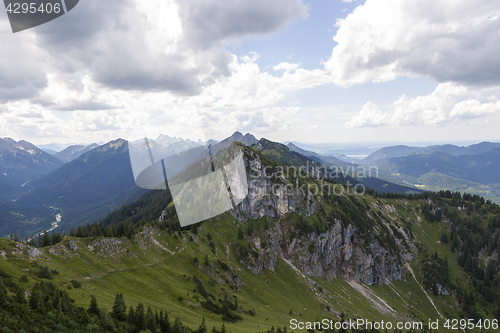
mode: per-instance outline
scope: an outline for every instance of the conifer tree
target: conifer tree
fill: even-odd
[[[174,324],[172,328],[172,333],[181,333],[182,328],[182,324],[179,318],[177,316],[174,322]]]
[[[159,324],[162,332],[170,332],[171,330],[170,324],[167,311],[164,315],[162,310],[160,310],[160,317]]]
[[[50,238],[47,232],[48,231],[45,231],[42,237],[42,245],[43,247],[50,246],[51,244]]]
[[[25,292],[23,288],[18,288],[18,289],[15,296],[15,302],[19,304],[23,304],[26,303],[25,294]]]
[[[89,233],[89,228],[87,224],[83,229],[83,237],[86,238],[90,236]]]
[[[87,310],[90,315],[99,315],[100,313],[99,308],[98,306],[96,297],[93,295],[92,294],[91,299],[89,309]]]
[[[124,301],[123,296],[120,292],[116,296],[114,304],[112,308],[112,316],[116,319],[120,321],[124,321],[127,319],[126,312],[126,306]]]
[[[135,311],[135,325],[139,331],[143,330],[144,328],[145,320],[145,316],[144,307],[142,303],[139,303]]]
[[[83,228],[80,226],[78,226],[76,233],[76,237],[81,238],[83,237]]]
[[[100,227],[99,226],[95,221],[92,226],[92,236],[95,237],[100,237],[102,236],[102,232]]]
[[[154,315],[152,310],[151,307],[148,307],[145,318],[145,329],[149,329],[151,332],[155,332],[157,328],[157,327]]]
[[[207,333],[207,330],[204,317],[203,316],[202,322],[199,327],[197,331],[197,333]]]
[[[130,306],[128,314],[128,318],[127,321],[130,325],[135,326],[135,312],[132,306]]]
[[[31,291],[31,292],[28,303],[30,308],[34,310],[37,310],[39,307],[40,292],[37,288],[34,287]]]
[[[7,300],[6,299],[6,293],[5,286],[1,278],[0,279],[0,306],[1,306],[5,304]]]

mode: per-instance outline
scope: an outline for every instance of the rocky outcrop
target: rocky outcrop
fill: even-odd
[[[264,216],[268,216],[278,218],[282,217],[291,212],[295,212],[302,215],[308,216],[312,214],[317,210],[318,204],[313,192],[308,191],[307,187],[303,185],[299,186],[298,180],[295,184],[289,182],[282,167],[265,164],[257,153],[250,149],[246,148],[242,149],[236,145],[232,145],[229,149],[228,156],[236,155],[236,152],[243,151],[243,160],[245,165],[248,188],[248,194],[244,200],[229,212],[236,218],[241,221],[260,218]],[[233,182],[229,178],[228,183]]]
[[[341,221],[336,220],[334,226],[324,233],[318,234],[313,232],[306,236],[293,238],[291,242],[280,221],[275,222],[274,226],[265,232],[266,237],[265,241],[257,237],[252,238],[259,256],[253,254],[242,260],[253,273],[258,274],[264,269],[274,271],[278,256],[287,260],[305,275],[319,277],[331,280],[337,277],[368,284],[383,284],[386,280],[403,280],[405,276],[404,262],[412,259],[412,254],[403,244],[397,244],[400,252],[396,254],[392,254],[375,239],[368,244],[363,241],[357,233],[355,228],[351,225],[344,227]],[[265,249],[262,245],[263,241],[266,245]]]

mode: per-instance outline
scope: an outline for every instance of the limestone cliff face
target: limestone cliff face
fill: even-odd
[[[282,222],[277,221],[273,227],[269,228],[266,232],[265,249],[262,245],[263,241],[257,237],[251,238],[259,254],[258,258],[254,255],[242,260],[253,273],[258,274],[264,269],[274,270],[279,255],[286,260],[305,275],[319,277],[329,280],[339,277],[369,284],[382,284],[387,280],[402,280],[405,276],[404,262],[412,259],[412,253],[401,244],[397,244],[400,252],[396,254],[392,254],[375,240],[366,245],[364,241],[360,239],[354,227],[350,225],[344,228],[341,221],[336,220],[334,226],[325,233],[318,234],[313,232],[306,236],[293,238],[291,242]]]
[[[250,219],[256,219],[265,216],[280,218],[291,212],[295,212],[302,215],[309,216],[317,210],[318,205],[317,198],[307,190],[304,186],[300,187],[297,182],[295,185],[287,181],[286,172],[282,168],[264,164],[260,156],[251,149],[243,149],[248,188],[248,194],[244,200],[230,212],[237,220],[244,221]],[[235,154],[232,150],[238,151],[231,146],[228,155]],[[229,178],[228,183],[233,182]]]

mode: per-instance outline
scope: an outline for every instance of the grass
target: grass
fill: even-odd
[[[200,305],[203,298],[197,291],[192,277],[196,276],[207,290],[217,299],[226,295],[232,300],[236,300],[243,311],[238,312],[244,320],[234,323],[224,322],[228,332],[250,332],[265,331],[274,326],[288,326],[292,318],[302,321],[314,321],[326,318],[336,320],[342,312],[348,318],[362,318],[375,321],[383,320],[392,322],[412,320],[426,322],[440,318],[419,285],[407,271],[405,281],[394,281],[390,284],[369,286],[361,284],[372,296],[366,297],[345,280],[338,278],[329,281],[315,277],[306,277],[296,271],[277,254],[273,271],[264,268],[259,274],[254,274],[237,259],[233,246],[237,241],[237,233],[239,226],[243,229],[246,239],[240,242],[254,244],[246,235],[249,222],[243,223],[235,221],[229,214],[223,214],[202,224],[194,236],[190,231],[169,233],[150,226],[131,239],[123,238],[111,245],[105,243],[118,239],[71,238],[67,237],[58,245],[42,249],[42,254],[35,259],[37,263],[59,271],[52,281],[69,292],[79,306],[88,307],[91,295],[96,294],[99,306],[111,310],[116,293],[123,293],[127,307],[135,306],[140,302],[155,309],[167,311],[171,320],[178,316],[184,324],[196,329],[204,317],[210,330],[215,325],[218,329],[222,324],[221,315],[211,313]],[[455,284],[466,285],[466,277],[449,250],[450,245],[439,242],[441,232],[449,227],[448,223],[428,224],[419,213],[419,202],[396,199],[376,199],[370,196],[362,197],[373,210],[378,210],[387,221],[404,226],[403,220],[409,224],[420,248],[432,254],[436,250],[441,258],[448,254],[450,280]],[[0,251],[4,251],[7,260],[0,260],[0,268],[18,279],[23,275],[28,275],[28,282],[22,284],[27,289],[40,280],[25,247],[23,251],[16,250],[20,246],[8,239],[0,239]],[[430,296],[445,318],[460,318],[460,314],[451,296]],[[272,228],[277,220],[268,217],[251,221],[255,230],[265,230],[267,226]],[[419,265],[423,251],[415,252],[411,265],[420,284],[422,280]],[[381,312],[373,304],[373,299],[385,303],[397,312]],[[299,217],[293,213],[284,220],[291,224]],[[230,268],[225,270],[214,263],[218,260],[225,263]],[[81,288],[72,288],[71,279],[82,283]],[[69,242],[75,242],[79,250],[73,251],[68,246]],[[333,209],[333,204],[325,203],[324,209],[326,213]],[[204,265],[205,255],[209,261],[209,268]],[[312,221],[317,218],[315,214],[305,220]],[[209,244],[210,237],[214,245],[214,250]],[[249,310],[255,311],[255,315],[247,314]],[[193,260],[198,257],[198,264]]]

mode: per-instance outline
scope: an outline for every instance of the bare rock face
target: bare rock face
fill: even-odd
[[[233,208],[230,213],[238,220],[243,221],[250,219],[256,219],[265,216],[279,218],[291,212],[295,212],[301,215],[309,216],[317,210],[318,205],[315,196],[304,186],[288,183],[283,168],[264,164],[258,154],[250,149],[244,149],[244,161],[247,172],[248,195],[238,206]]]
[[[387,280],[403,280],[405,276],[404,262],[412,259],[412,253],[403,245],[398,243],[399,253],[392,254],[380,244],[376,239],[367,244],[363,240],[359,239],[355,228],[351,225],[344,227],[341,221],[336,220],[334,226],[324,233],[318,234],[313,232],[308,235],[294,238],[289,242],[279,221],[271,228],[266,231],[266,249],[256,245],[258,256],[252,255],[242,260],[253,273],[258,274],[264,269],[274,270],[279,255],[305,275],[319,277],[329,280],[339,277],[348,280],[365,283],[369,285],[382,284]],[[261,241],[257,238],[252,241],[257,245]]]

